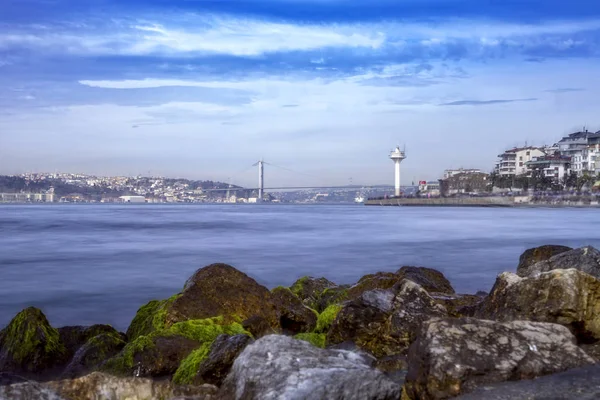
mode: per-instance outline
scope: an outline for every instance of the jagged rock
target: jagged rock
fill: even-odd
[[[42,384],[32,381],[25,381],[25,382],[10,384],[11,385],[0,386],[0,400],[66,400],[53,390]]]
[[[490,295],[484,300],[475,315],[478,318],[489,319],[501,321],[526,320],[557,323],[568,326],[581,342],[600,340],[600,281],[592,276],[574,269],[559,269],[543,273],[536,277],[523,278],[511,273],[504,273],[499,275]]]
[[[562,252],[547,259],[525,267],[520,267],[517,271],[517,275],[524,277],[533,277],[541,273],[559,269],[576,269],[591,275],[600,280],[600,251],[590,246],[580,248]]]
[[[515,382],[505,382],[482,386],[470,393],[457,397],[456,400],[521,400],[525,399],[538,400],[596,400],[600,398],[600,365],[572,369],[567,371],[546,376],[535,379]]]
[[[201,384],[205,383],[220,386],[230,370],[236,358],[253,340],[247,335],[238,335],[232,336],[224,335],[220,335],[215,341],[212,346],[209,355],[201,364],[194,380],[194,384]]]
[[[337,288],[336,284],[324,278],[314,278],[309,276],[305,276],[297,280],[289,289],[307,306],[314,309],[317,309],[317,305],[324,291],[327,289]]]
[[[61,341],[57,330],[51,326],[43,313],[37,308],[29,307],[17,314],[2,332],[0,343],[0,371],[8,371],[29,376],[51,375],[56,372],[56,369],[67,362],[67,352],[64,345]]]
[[[156,336],[142,336],[135,341],[130,343],[118,354],[102,365],[101,369],[112,374],[120,376],[153,377],[165,377],[170,376],[175,373],[183,359],[187,357],[191,352],[201,346],[199,342],[180,335]]]
[[[537,247],[528,249],[522,253],[519,259],[519,263],[517,269],[517,274],[521,276],[526,276],[526,270],[531,266],[539,262],[547,260],[556,255],[572,250],[572,248],[566,246],[558,245],[545,245]]]
[[[400,396],[400,386],[386,378],[381,372],[369,367],[363,357],[355,353],[338,350],[326,350],[317,348],[305,342],[278,335],[272,335],[261,338],[247,347],[236,360],[219,393],[223,399],[252,399],[269,400],[282,399],[291,400],[312,398],[317,399],[345,400],[360,399],[397,400]]]
[[[409,398],[425,400],[436,399],[444,399],[471,391],[482,385],[509,380],[529,379],[590,364],[595,361],[576,345],[574,336],[562,325],[525,321],[516,321],[503,323],[469,318],[447,319],[433,319],[423,324],[422,330],[410,349],[408,358],[409,368],[404,389]]]
[[[317,315],[315,311],[304,305],[300,299],[287,288],[279,287],[272,290],[272,297],[279,316],[279,322],[283,333],[293,335],[299,333],[312,331],[315,327],[317,322]]]
[[[404,383],[408,368],[407,356],[403,355],[395,355],[391,356],[386,356],[379,359],[375,362],[373,366],[377,369],[381,371],[391,380],[397,383],[402,386]]]
[[[196,271],[186,283],[183,292],[168,307],[165,318],[167,326],[176,322],[192,319],[203,319],[213,317],[222,316],[227,320],[239,319],[244,320],[255,315],[262,316],[269,322],[270,326],[275,328],[279,326],[278,316],[269,290],[245,274],[226,264],[213,264]]]
[[[315,310],[320,313],[329,307],[329,306],[339,304],[343,302],[348,299],[348,290],[350,287],[350,285],[342,285],[332,288],[326,288],[322,293],[318,301],[317,302]]]
[[[432,295],[433,298],[447,309],[450,316],[459,317],[464,317],[462,316],[470,317],[474,316],[487,294],[483,293],[483,296],[480,292],[480,294],[471,295],[467,294],[441,295]]]
[[[101,333],[91,339],[77,350],[73,358],[63,373],[63,377],[73,378],[77,376],[82,376],[99,366],[108,359],[115,355],[122,350],[126,343],[120,334],[110,333]]]
[[[67,351],[67,358],[72,358],[79,348],[85,344],[91,339],[101,334],[108,334],[118,336],[123,340],[127,340],[124,334],[120,333],[111,326],[109,325],[97,324],[90,326],[67,326],[58,328],[59,336]]]
[[[358,299],[345,303],[333,323],[327,335],[327,345],[351,341],[357,344],[361,348],[379,357],[401,354],[406,351],[423,321],[433,317],[440,317],[448,315],[445,308],[439,304],[422,288],[417,284],[409,280],[404,280],[392,290],[383,290],[377,289],[363,293]]]
[[[259,338],[268,335],[277,333],[271,326],[267,320],[263,317],[255,315],[242,322],[243,329],[247,331],[255,338]]]
[[[354,285],[348,289],[348,299],[356,299],[366,292],[377,289],[384,289],[382,290],[391,289],[401,278],[396,273],[388,272],[377,272],[379,273],[365,275]]]
[[[443,274],[437,270],[423,267],[405,266],[396,272],[400,279],[408,279],[421,286],[425,290],[430,293],[436,293],[449,295],[453,295],[455,292],[451,284]]]

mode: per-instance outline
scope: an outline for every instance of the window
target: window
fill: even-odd
[[[522,161],[523,159],[523,157],[521,156],[519,156],[519,161]]]
[[[523,162],[520,162],[519,165],[519,167],[522,167],[523,166]]]
[[[530,156],[530,151],[527,151],[526,154],[526,156]]]

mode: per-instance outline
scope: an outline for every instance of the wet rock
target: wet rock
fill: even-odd
[[[312,331],[315,327],[317,322],[317,315],[315,311],[304,305],[300,299],[287,288],[279,287],[272,290],[272,297],[279,316],[279,322],[283,333],[292,335],[297,333],[308,332]]]
[[[575,344],[575,337],[562,325],[524,321],[516,321],[504,323],[467,318],[433,319],[424,323],[420,334],[410,349],[408,358],[409,368],[405,385],[406,394],[413,399],[445,399],[474,390],[478,386],[509,380],[531,379],[537,377],[591,364],[593,360]]]
[[[53,390],[42,384],[32,381],[24,381],[26,382],[16,383],[4,386],[0,386],[0,400],[66,400]]]
[[[538,262],[545,261],[556,255],[572,250],[570,247],[559,245],[545,245],[528,249],[522,253],[519,259],[519,263],[517,269],[517,274],[521,276],[527,276],[527,269]]]
[[[356,299],[366,292],[377,289],[387,290],[392,288],[401,278],[396,273],[388,272],[379,272],[377,273],[363,276],[357,283],[348,289],[348,299]]]
[[[89,372],[98,367],[108,359],[120,352],[126,344],[121,335],[113,333],[101,333],[91,339],[77,350],[73,358],[63,373],[63,377],[72,378],[84,375]]]
[[[387,378],[380,372],[369,367],[363,357],[355,353],[338,350],[325,350],[317,348],[305,342],[278,335],[272,335],[261,338],[247,347],[236,360],[219,393],[223,399],[252,399],[271,400],[284,398],[289,400],[313,398],[318,399],[360,399],[397,400],[400,396],[400,386]]]
[[[407,356],[403,355],[395,355],[391,356],[386,356],[379,359],[374,363],[374,367],[382,372],[391,380],[402,386],[404,383],[405,379],[408,369],[408,365]]]
[[[379,358],[406,352],[422,322],[430,318],[446,316],[447,312],[444,307],[439,304],[422,288],[417,284],[409,280],[404,280],[393,290],[383,290],[377,289],[363,293],[358,299],[345,303],[333,323],[327,335],[327,345],[350,341]]]
[[[544,272],[560,269],[576,269],[591,275],[600,280],[600,251],[590,246],[580,248],[562,252],[547,259],[525,267],[520,267],[517,271],[517,275],[524,277],[532,277]]]
[[[59,336],[67,351],[67,358],[71,359],[79,349],[91,339],[102,334],[107,334],[117,336],[121,338],[124,342],[126,339],[125,335],[119,332],[109,325],[99,324],[89,326],[69,326],[58,328]]]
[[[470,317],[474,316],[487,294],[482,294],[471,295],[467,294],[443,295],[432,295],[433,298],[447,309],[450,316],[459,317],[464,317],[462,316]]]
[[[180,335],[156,336],[142,336],[126,345],[122,351],[102,365],[101,369],[112,374],[120,376],[153,377],[167,377],[173,375],[179,367],[180,363],[194,350],[201,346],[200,342],[188,338]]]
[[[277,333],[271,326],[267,320],[263,317],[255,315],[242,322],[242,327],[247,331],[255,338],[260,338],[264,336]]]
[[[155,331],[165,329],[166,321],[166,314],[168,308],[176,298],[181,295],[178,294],[166,300],[153,300],[139,308],[128,328],[126,334],[128,341],[133,341],[139,337],[147,335]]]
[[[120,400],[124,399],[133,400],[152,400],[167,399],[173,396],[174,388],[170,382],[165,380],[154,380],[141,378],[127,377],[118,377],[97,372],[75,379],[70,379],[48,382],[47,386],[69,400]]]
[[[350,287],[350,285],[341,285],[334,288],[326,288],[322,293],[316,305],[316,311],[320,313],[332,305],[336,305],[340,304],[348,299],[348,290]]]
[[[525,399],[536,400],[596,400],[600,398],[600,366],[596,365],[573,369],[563,372],[542,377],[536,379],[516,382],[506,382],[482,386],[471,393],[456,397],[456,400],[521,400]]]
[[[2,332],[0,344],[0,371],[13,372],[27,376],[51,375],[56,372],[56,369],[67,362],[67,352],[64,345],[61,341],[57,330],[51,326],[45,316],[39,309],[31,307],[25,309],[16,315]]]
[[[186,283],[183,291],[167,308],[165,317],[167,326],[177,322],[193,319],[203,319],[212,317],[223,316],[227,320],[233,321],[237,319],[244,320],[255,315],[263,316],[269,323],[271,327],[275,328],[279,327],[279,319],[269,290],[245,274],[226,264],[212,264],[197,271]]]
[[[567,326],[577,337],[582,342],[588,342],[600,339],[600,281],[592,276],[574,269],[558,269],[529,278],[523,278],[511,273],[504,273],[499,275],[490,294],[484,301],[475,315],[478,318],[489,319],[501,321],[526,320],[557,323]]]
[[[436,293],[449,295],[453,295],[455,292],[451,284],[443,274],[437,270],[423,267],[405,266],[396,272],[400,279],[407,279],[416,283],[429,293]]]
[[[232,336],[224,335],[220,335],[212,345],[208,357],[201,364],[194,380],[196,385],[205,383],[220,386],[230,370],[236,358],[253,340],[247,335],[238,335]]]
[[[319,302],[323,293],[327,289],[332,289],[338,286],[325,278],[317,278],[306,276],[297,280],[289,289],[303,302],[303,304],[313,309],[317,309],[318,302]]]

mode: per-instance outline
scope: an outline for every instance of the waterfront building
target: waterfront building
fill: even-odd
[[[456,194],[468,193],[470,194],[486,192],[490,183],[488,174],[479,172],[480,173],[464,173],[456,174],[440,180],[440,190],[442,195],[446,196]]]
[[[533,171],[540,170],[544,176],[552,178],[555,183],[561,183],[566,175],[570,173],[571,169],[571,157],[555,153],[556,154],[539,157],[527,163],[529,168]]]
[[[510,149],[499,155],[498,156],[499,159],[496,165],[496,172],[502,176],[516,176],[525,174],[529,172],[527,165],[528,162],[545,155],[544,148],[528,146],[524,147]]]
[[[481,173],[481,169],[471,169],[459,168],[457,169],[448,169],[444,171],[444,175],[443,179],[446,179],[458,174],[476,174]]]

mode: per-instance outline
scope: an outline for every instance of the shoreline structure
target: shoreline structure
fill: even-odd
[[[196,271],[185,283],[181,292],[167,299],[151,301],[140,308],[125,333],[106,325],[52,327],[41,310],[31,307],[19,312],[0,333],[0,400],[43,398],[59,400],[180,399],[198,400],[259,399],[314,399],[441,400],[485,393],[485,399],[519,399],[523,390],[551,397],[568,386],[569,393],[577,393],[577,398],[599,398],[600,386],[587,384],[600,374],[600,264],[600,251],[590,246],[574,249],[556,244],[529,249],[520,256],[516,271],[499,274],[490,293],[458,294],[442,272],[424,267],[405,266],[394,272],[379,272],[363,276],[355,285],[338,285],[324,278],[302,277],[291,286],[267,289],[242,272],[226,264],[212,264]]]

